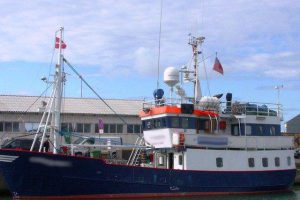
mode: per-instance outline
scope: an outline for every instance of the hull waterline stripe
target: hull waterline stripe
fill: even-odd
[[[17,199],[31,200],[34,199],[53,199],[57,200],[82,199],[134,199],[147,198],[168,197],[187,197],[208,196],[213,196],[234,195],[252,195],[265,194],[277,192],[287,192],[291,190],[289,189],[280,189],[282,190],[265,191],[243,192],[198,192],[176,193],[147,193],[143,194],[139,193],[131,194],[100,194],[90,195],[58,196],[17,196]]]

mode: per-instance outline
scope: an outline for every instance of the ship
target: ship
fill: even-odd
[[[293,144],[293,138],[281,135],[280,127],[281,123],[281,114],[280,105],[267,104],[233,101],[231,92],[226,94],[226,101],[222,102],[221,95],[209,96],[202,96],[198,72],[198,64],[199,47],[204,41],[204,37],[190,37],[189,43],[192,47],[194,65],[190,68],[186,66],[177,69],[171,66],[164,71],[164,80],[170,89],[170,98],[164,98],[164,90],[157,88],[154,92],[154,101],[144,102],[140,115],[143,129],[143,133],[132,147],[132,153],[125,162],[116,162],[113,157],[109,159],[105,158],[88,156],[79,156],[74,154],[75,144],[68,145],[61,143],[60,117],[62,86],[65,78],[61,66],[63,62],[67,62],[63,55],[63,28],[59,29],[57,43],[59,54],[58,63],[55,68],[55,74],[52,95],[48,102],[37,132],[34,138],[31,150],[9,149],[0,149],[0,170],[14,198],[41,199],[67,199],[74,198],[78,199],[141,198],[198,196],[207,195],[252,194],[291,190],[296,174]],[[193,97],[188,97],[179,83],[193,83]],[[46,139],[49,130],[52,150],[47,152],[43,150],[42,144]],[[39,137],[41,141],[39,151],[32,150]],[[101,146],[109,151],[115,148],[113,144],[105,144]]]

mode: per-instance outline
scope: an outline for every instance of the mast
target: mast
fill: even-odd
[[[52,137],[53,143],[53,153],[55,154],[59,153],[57,151],[59,145],[58,140],[60,129],[60,122],[61,106],[63,86],[64,76],[62,72],[61,65],[63,58],[62,49],[63,39],[62,41],[63,33],[63,26],[55,33],[59,32],[59,37],[60,38],[56,37],[56,41],[59,45],[58,47],[59,51],[58,56],[58,60],[55,68],[54,81],[49,81],[45,78],[41,78],[44,82],[53,84],[53,89],[50,98],[49,98],[44,111],[37,130],[32,144],[30,150],[33,150],[40,133],[42,133],[41,142],[40,141],[39,152],[42,152],[43,143],[45,139],[46,134],[50,124],[50,137]],[[49,120],[51,116],[51,121]]]
[[[58,139],[61,126],[60,119],[61,110],[62,92],[63,88],[62,86],[63,78],[61,66],[63,57],[62,50],[63,33],[64,29],[62,26],[59,30],[59,46],[58,51],[59,49],[58,57],[57,66],[56,64],[55,71],[55,97],[54,95],[55,102],[54,106],[51,108],[53,108],[52,123],[51,123],[53,126],[52,130],[53,138],[53,146],[54,144],[53,153],[56,154],[57,152],[57,148],[59,144]]]
[[[204,41],[205,37],[199,36],[201,37],[198,37],[190,36],[189,42],[188,44],[192,46],[194,61],[194,80],[193,78],[194,86],[194,100],[195,104],[199,101],[202,96],[200,83],[198,75],[198,55],[202,52],[198,51],[198,45],[201,45]]]

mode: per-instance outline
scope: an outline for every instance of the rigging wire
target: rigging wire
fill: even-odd
[[[119,118],[124,124],[128,125],[128,123],[113,109],[99,94],[93,89],[79,73],[64,57],[63,60],[71,69],[85,84],[102,102]]]
[[[22,120],[23,123],[25,121],[23,120],[22,119],[22,115],[23,117],[25,113],[26,114],[37,101],[45,94],[46,94],[47,90],[51,87],[53,83],[50,83],[47,87],[41,94],[39,97],[38,95],[38,97],[25,111],[18,119],[19,120],[17,121]]]
[[[209,82],[206,68],[204,55],[202,51],[201,55],[202,53],[202,60],[204,68],[206,81],[207,83],[207,87],[209,95],[210,96],[211,96]]]
[[[163,0],[161,0],[161,5],[160,3],[161,8],[160,13],[160,20],[159,35],[158,51],[157,71],[157,89],[159,89],[159,85],[160,69],[160,58],[161,42],[161,36],[162,22],[162,18],[163,4]]]

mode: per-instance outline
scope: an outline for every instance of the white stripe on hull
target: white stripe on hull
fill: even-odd
[[[14,156],[0,155],[0,162],[12,162],[20,156]]]

